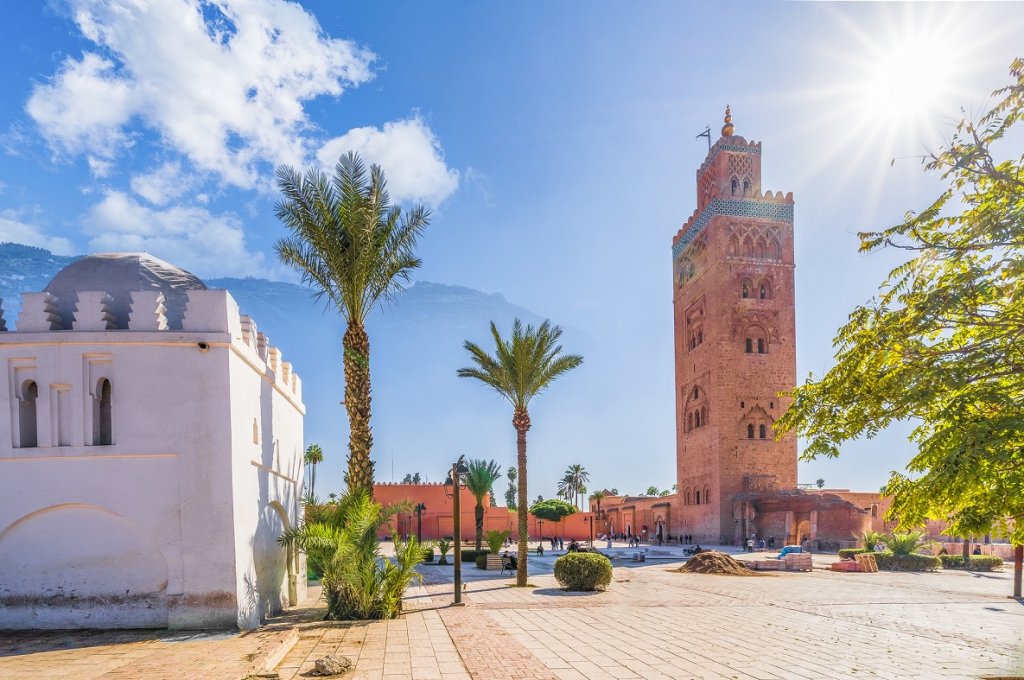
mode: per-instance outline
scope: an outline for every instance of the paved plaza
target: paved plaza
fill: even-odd
[[[835,556],[816,556],[814,572],[738,577],[685,574],[670,571],[681,563],[673,550],[651,549],[646,564],[617,558],[613,582],[607,593],[579,594],[560,591],[551,574],[552,557],[530,558],[532,588],[512,589],[512,578],[466,566],[465,607],[452,608],[452,567],[424,565],[425,583],[409,590],[404,617],[390,622],[320,622],[315,608],[298,611],[253,634],[150,632],[0,634],[0,678],[239,678],[272,672],[284,680],[310,677],[314,659],[331,653],[349,657],[356,667],[343,678],[485,679],[708,678],[971,678],[1024,676],[1024,605],[1009,598],[1012,573],[844,574],[825,570]]]

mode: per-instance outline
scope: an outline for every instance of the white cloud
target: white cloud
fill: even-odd
[[[185,156],[200,170],[216,173],[225,181],[245,189],[256,186],[260,163],[300,165],[308,153],[303,133],[311,128],[302,103],[321,95],[339,96],[345,87],[369,80],[373,55],[350,42],[325,36],[315,18],[297,4],[280,0],[163,0],[70,0],[75,19],[84,36],[99,46],[99,52],[85,52],[80,59],[68,57],[50,83],[36,85],[26,109],[55,150],[88,154],[101,161],[113,159],[133,139],[127,126],[136,120],[157,133],[163,142]]]
[[[233,214],[215,215],[202,208],[186,206],[173,206],[163,209],[154,209],[140,203],[124,192],[109,190],[103,199],[89,210],[84,219],[87,232],[91,235],[89,250],[95,252],[122,251],[146,251],[203,276],[257,275],[270,276],[263,255],[247,251],[242,222]]]
[[[324,168],[332,171],[339,157],[350,150],[356,151],[369,163],[380,165],[384,171],[392,198],[397,201],[417,200],[436,206],[455,191],[459,183],[459,172],[446,166],[439,141],[427,125],[418,116],[409,119],[386,123],[382,129],[371,127],[354,128],[342,136],[329,140],[317,153],[317,159]]]
[[[181,164],[176,162],[167,162],[151,173],[141,174],[133,176],[130,183],[133,191],[155,205],[160,206],[185,194],[194,184],[194,178],[185,174],[182,169]]]
[[[0,242],[11,242],[44,248],[57,255],[70,255],[75,254],[75,249],[71,242],[65,238],[48,236],[38,227],[23,221],[17,214],[9,210],[2,210],[0,214]]]

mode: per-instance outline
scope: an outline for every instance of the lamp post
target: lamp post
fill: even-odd
[[[540,535],[539,537],[539,541],[542,545],[544,541],[543,531],[542,529],[544,520],[537,518],[538,530]]]
[[[414,510],[416,514],[417,518],[417,541],[422,543],[422,513],[426,511],[427,507],[424,503],[420,502],[415,506]]]
[[[454,606],[462,606],[462,590],[461,567],[462,563],[461,548],[461,527],[460,492],[463,485],[460,479],[460,475],[467,474],[469,470],[465,462],[465,455],[460,455],[459,459],[453,464],[449,476],[444,484],[445,494],[453,499],[453,526],[455,543],[454,566]]]

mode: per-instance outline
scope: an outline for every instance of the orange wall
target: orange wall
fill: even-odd
[[[453,499],[447,497],[442,484],[409,484],[391,483],[374,485],[374,497],[376,501],[385,505],[407,501],[413,506],[421,502],[427,506],[422,515],[422,539],[426,541],[454,535]],[[568,540],[575,539],[579,540],[588,539],[590,535],[590,525],[583,519],[591,513],[576,513],[556,523],[538,520],[533,515],[529,515],[529,537],[531,541],[539,541],[542,529],[545,537],[557,536]],[[484,530],[510,530],[514,540],[518,538],[517,528],[518,524],[517,513],[503,506],[489,506],[489,497],[484,498]],[[470,542],[475,541],[475,500],[469,490],[463,489],[460,496],[461,535],[463,541]],[[401,512],[393,519],[392,528],[383,534],[415,535],[417,531],[417,519],[414,512]],[[603,532],[602,523],[595,524],[595,536]]]

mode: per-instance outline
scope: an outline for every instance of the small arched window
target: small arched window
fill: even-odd
[[[701,494],[699,490],[695,490],[695,504],[700,506],[701,502]]]
[[[764,424],[760,424],[759,427],[759,438],[761,439],[765,439],[766,437],[766,425]]]
[[[734,176],[731,180],[731,191],[732,195],[735,195],[739,187],[739,180]]]
[[[692,500],[691,496],[691,492],[687,489],[685,496],[685,505],[690,505]]]
[[[746,353],[753,353],[753,338],[746,338],[745,343],[745,349]]]
[[[693,390],[693,398],[695,399],[699,398],[699,390],[697,386],[695,386]]]
[[[23,383],[19,397],[19,431],[21,448],[33,448],[38,446],[36,406],[38,395],[38,386],[34,381],[28,380]]]
[[[700,417],[702,424],[706,425],[707,423],[707,411],[706,407],[702,407],[700,410]]]
[[[754,439],[754,425],[752,424],[748,424],[747,429],[747,437],[750,439]]]
[[[741,295],[744,299],[749,297],[750,293],[750,286],[748,282],[743,282],[742,287]]]
[[[701,427],[701,415],[700,411],[695,411],[694,414],[695,427],[697,427],[697,428]]]
[[[767,299],[767,289],[765,285],[761,283],[759,291],[759,295],[760,299]]]
[[[764,338],[759,338],[757,341],[758,349],[758,353],[762,354],[766,353],[766,344]]]
[[[746,178],[745,178],[743,182],[743,194],[746,195],[750,189],[751,185],[750,179]]]
[[[112,389],[110,381],[106,378],[101,378],[96,389],[93,417],[93,445],[112,445]]]
[[[704,503],[706,504],[710,503],[710,492],[709,487],[705,487],[704,492]]]

